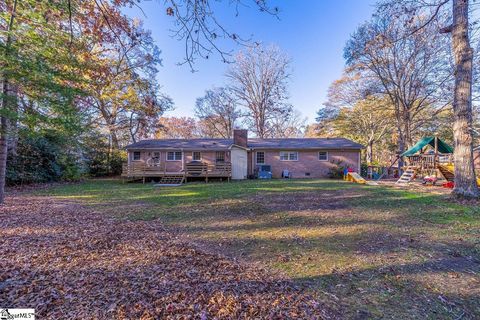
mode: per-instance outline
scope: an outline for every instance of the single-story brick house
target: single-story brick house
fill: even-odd
[[[131,144],[126,147],[128,154],[128,166],[140,165],[160,168],[164,172],[172,173],[185,171],[189,164],[200,163],[213,167],[219,164],[231,163],[231,179],[245,179],[254,174],[257,165],[271,165],[272,178],[281,178],[283,170],[288,170],[294,178],[322,178],[327,177],[330,170],[338,164],[350,167],[357,171],[360,167],[360,153],[363,146],[359,144],[344,138],[302,138],[268,139],[248,138],[247,130],[234,130],[234,139],[154,139],[144,140]]]

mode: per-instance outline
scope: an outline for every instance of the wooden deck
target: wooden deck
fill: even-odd
[[[453,163],[453,155],[451,154],[440,155],[428,154],[421,154],[419,155],[407,156],[407,167],[413,167],[425,169],[436,169],[439,164],[446,164]]]
[[[407,184],[417,178],[417,177],[434,176],[443,178],[448,181],[451,178],[445,172],[441,170],[441,166],[450,165],[453,163],[453,154],[417,154],[419,155],[406,156],[406,166],[403,167],[404,172],[397,182],[396,184]]]
[[[122,177],[127,180],[142,180],[144,183],[147,178],[160,178],[167,181],[169,177],[176,177],[183,176],[183,181],[187,182],[189,178],[204,178],[207,183],[209,178],[225,178],[229,181],[231,177],[231,163],[227,162],[214,164],[210,164],[202,162],[193,162],[184,164],[184,170],[172,172],[166,170],[165,164],[161,164],[149,165],[143,162],[141,163],[123,164],[122,171]]]

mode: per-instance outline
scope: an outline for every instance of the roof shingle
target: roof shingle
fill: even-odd
[[[294,138],[272,139],[259,139],[253,138],[248,140],[248,146],[252,148],[259,149],[259,148],[266,149],[359,149],[363,148],[363,146],[350,140],[343,138]]]
[[[363,148],[363,146],[350,140],[343,138],[294,138],[272,139],[266,139],[248,138],[248,147],[254,149],[350,149],[357,150]],[[233,139],[151,139],[144,140],[128,145],[126,149],[180,149],[203,150],[201,149],[217,150],[228,149],[233,143]]]

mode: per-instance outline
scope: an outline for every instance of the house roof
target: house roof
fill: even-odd
[[[255,149],[340,149],[348,149],[357,150],[363,148],[363,145],[354,142],[344,138],[295,138],[273,139],[266,139],[248,138],[248,148]],[[200,150],[204,149],[213,150],[218,150],[227,149],[233,145],[233,139],[151,139],[144,140],[128,145],[125,149],[181,149]]]
[[[233,143],[233,139],[150,139],[144,140],[126,146],[126,149],[193,149],[228,149]]]
[[[256,149],[362,149],[363,145],[359,144],[347,139],[343,138],[294,138],[272,139],[259,139],[253,138],[248,140],[248,147]]]

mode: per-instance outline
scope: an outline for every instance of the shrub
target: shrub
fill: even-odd
[[[333,166],[329,169],[328,176],[329,178],[334,179],[342,179],[343,177],[345,166],[346,165],[343,165],[341,161],[331,161],[332,165]]]
[[[65,137],[58,134],[47,133],[32,135],[28,135],[24,133],[20,133],[16,147],[14,152],[9,152],[7,162],[7,184],[12,185],[66,180],[71,181],[81,179],[82,173],[79,157],[79,153],[71,143],[66,143]]]
[[[122,164],[126,162],[127,156],[125,151],[112,149],[105,138],[101,136],[97,136],[95,137],[89,137],[85,143],[84,148],[84,155],[89,175],[96,177],[117,175],[121,174],[122,168]]]

